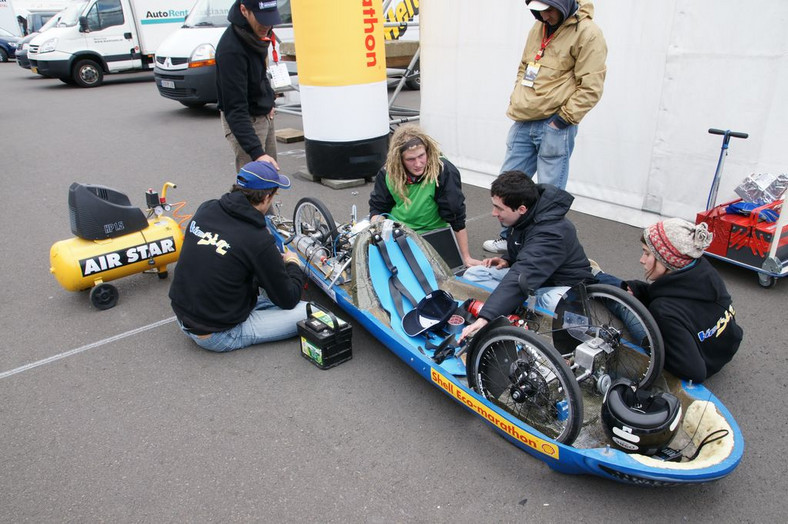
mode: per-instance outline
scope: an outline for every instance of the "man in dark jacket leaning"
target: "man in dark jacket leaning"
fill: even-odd
[[[278,190],[290,188],[289,178],[279,175],[273,165],[265,162],[250,162],[241,169],[231,191],[217,200],[209,200],[201,205],[189,223],[169,295],[181,329],[204,349],[219,352],[226,352],[260,343],[294,337],[297,332],[296,323],[306,317],[306,303],[300,300],[306,278],[297,255],[290,252],[280,253],[266,225],[265,216]]]
[[[220,110],[224,133],[235,154],[235,172],[239,171],[248,161],[268,161],[278,169],[274,120],[275,93],[269,82],[266,71],[266,64],[273,26],[281,23],[276,0],[237,0],[230,9],[228,16],[230,24],[217,45],[216,56],[218,106]]]
[[[500,175],[491,185],[492,213],[508,231],[506,254],[484,260],[482,265],[470,267],[463,276],[493,290],[475,322],[463,330],[462,338],[474,333],[496,317],[510,314],[526,300],[520,286],[519,279],[522,274],[528,288],[536,291],[536,307],[553,312],[561,297],[570,287],[581,282],[593,280],[589,261],[578,239],[575,227],[566,217],[574,198],[568,192],[548,184],[536,184],[522,171],[509,171]]]

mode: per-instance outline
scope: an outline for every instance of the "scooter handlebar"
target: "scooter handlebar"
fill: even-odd
[[[720,135],[727,135],[731,137],[737,138],[748,139],[748,133],[717,129],[715,128],[711,128],[707,131],[711,134]]]

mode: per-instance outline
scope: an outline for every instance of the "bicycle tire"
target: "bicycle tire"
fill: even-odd
[[[583,417],[583,401],[578,383],[561,355],[543,339],[518,327],[507,326],[491,330],[475,347],[469,357],[468,377],[469,385],[484,398],[553,440],[569,445],[576,439],[582,427]]]
[[[335,222],[331,214],[326,207],[320,200],[309,197],[304,197],[298,201],[295,207],[293,217],[293,223],[296,236],[297,235],[311,236],[324,245],[330,244],[337,238],[338,234]]]
[[[602,364],[602,371],[612,379],[625,378],[635,381],[640,387],[647,388],[660,376],[664,365],[664,343],[656,321],[644,305],[636,298],[622,289],[606,284],[585,284],[586,304],[582,303],[582,294],[578,286],[571,289],[559,301],[553,323],[553,343],[558,352],[565,356],[574,352],[579,343],[598,336],[611,346],[613,350]]]

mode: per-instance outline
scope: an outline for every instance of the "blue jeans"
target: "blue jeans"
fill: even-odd
[[[577,125],[570,125],[563,129],[556,129],[548,125],[555,118],[551,117],[547,119],[523,122],[514,122],[508,134],[506,143],[507,149],[501,172],[516,170],[522,171],[531,177],[538,173],[538,182],[550,184],[565,190],[568,179],[569,169],[569,161],[573,151],[575,139],[578,129]]]
[[[306,318],[306,302],[302,301],[292,310],[284,310],[273,304],[265,294],[260,294],[255,308],[245,321],[228,330],[211,334],[207,336],[201,336],[193,334],[178,321],[179,327],[196,343],[204,349],[216,352],[227,352],[247,347],[251,345],[290,338],[297,335],[297,322]]]
[[[511,268],[489,268],[482,265],[469,267],[463,275],[464,278],[492,291],[499,285],[501,281]],[[536,301],[535,306],[538,312],[553,313],[560,299],[566,291],[571,288],[567,286],[555,286],[538,288],[535,293]]]

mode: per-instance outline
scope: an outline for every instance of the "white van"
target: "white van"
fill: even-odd
[[[40,35],[30,42],[28,56],[33,71],[48,77],[57,78],[66,83],[87,87],[95,87],[101,85],[105,73],[114,73],[151,70],[157,46],[168,36],[182,25],[193,0],[88,0],[80,14],[77,26],[55,27]]]
[[[216,45],[229,24],[227,18],[229,11],[235,0],[198,0],[191,10],[182,28],[174,33],[162,43],[157,52],[154,73],[157,87],[161,96],[175,100],[188,107],[200,107],[208,103],[217,102],[215,55]],[[278,0],[279,11],[284,27],[276,27],[274,31],[277,41],[293,41],[292,22],[290,7],[290,0]],[[269,64],[272,58],[269,48]]]
[[[215,56],[215,49],[221,36],[229,25],[227,15],[235,0],[198,0],[190,12],[183,27],[174,33],[161,44],[156,54],[154,73],[157,87],[161,96],[177,101],[188,107],[200,107],[208,103],[217,103]],[[400,25],[385,28],[385,40],[407,39],[419,41],[418,26],[407,27],[408,22],[418,22],[418,0],[391,0],[392,7],[386,10],[386,21]],[[277,42],[293,43],[293,33],[290,0],[278,0],[278,6],[283,25],[275,27],[274,31]],[[408,88],[418,89],[418,68],[416,74],[408,77]],[[297,72],[295,62],[285,62],[292,76]],[[391,76],[403,75],[404,67],[390,71]],[[269,48],[269,63],[273,60]]]
[[[75,2],[56,14],[35,32],[28,35],[19,42],[16,55],[17,64],[24,69],[31,69],[30,62],[28,56],[28,49],[30,42],[44,32],[54,27],[61,27],[74,26],[78,24],[78,18],[86,2]]]

